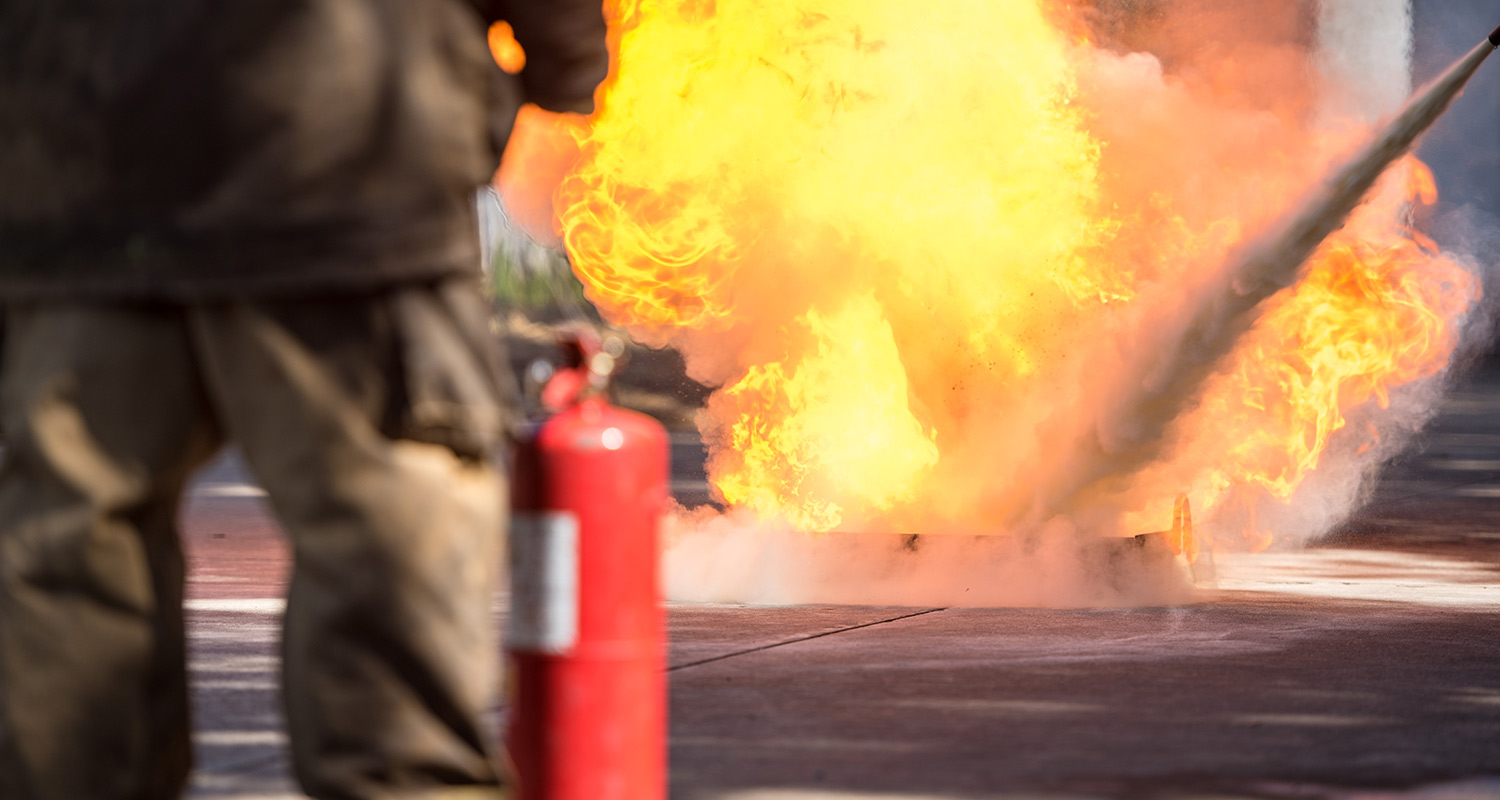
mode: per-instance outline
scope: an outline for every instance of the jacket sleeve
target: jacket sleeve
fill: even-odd
[[[526,56],[526,63],[519,76],[524,87],[525,99],[551,111],[589,113],[594,110],[593,92],[607,75],[609,59],[606,43],[606,29],[601,0],[471,0],[488,23],[502,19],[509,23]]]

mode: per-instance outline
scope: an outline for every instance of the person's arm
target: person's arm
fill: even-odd
[[[471,0],[489,24],[501,18],[511,25],[516,39],[526,54],[525,66],[519,74],[527,100],[549,111],[587,113],[594,111],[593,92],[607,75],[608,57],[602,0]]]

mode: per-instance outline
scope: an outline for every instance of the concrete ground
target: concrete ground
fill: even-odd
[[[671,795],[682,800],[794,800],[1140,797],[1500,798],[1500,380],[1499,376],[1472,381],[1455,393],[1417,447],[1387,470],[1371,504],[1326,544],[1307,553],[1220,560],[1219,591],[1202,602],[1181,607],[1108,610],[671,606]],[[299,797],[290,781],[276,696],[276,633],[286,556],[279,534],[237,465],[226,460],[200,475],[185,519],[192,568],[189,606],[199,766],[190,796],[241,800]],[[677,437],[675,490],[686,499],[703,493],[700,452],[691,437]]]

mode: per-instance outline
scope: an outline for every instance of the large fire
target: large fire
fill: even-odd
[[[1314,258],[1298,286],[1279,295],[1197,396],[1165,399],[1167,420],[1156,456],[1079,494],[1048,491],[1110,451],[1112,438],[1136,425],[1119,403],[1156,379],[1173,355],[1170,344],[1230,254],[1282,210],[1361,133],[1315,117],[1312,82],[1298,76],[1307,53],[1251,42],[1234,54],[1148,56],[1099,45],[1070,8],[1028,0],[916,3],[905,0],[619,0],[611,5],[615,66],[596,116],[576,131],[578,156],[557,193],[557,229],[591,298],[606,316],[652,342],[678,345],[695,377],[719,386],[700,423],[711,448],[710,479],[727,503],[807,529],[995,533],[1068,515],[1107,535],[1160,529],[1183,494],[1204,520],[1223,509],[1290,497],[1331,447],[1369,448],[1381,434],[1377,425],[1347,426],[1352,409],[1386,403],[1393,389],[1441,371],[1458,343],[1458,326],[1478,298],[1478,281],[1403,224],[1412,203],[1432,200],[1431,175],[1409,158]],[[1246,522],[1237,530],[1254,546],[1269,534]]]

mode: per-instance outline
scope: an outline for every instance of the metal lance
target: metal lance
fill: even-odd
[[[1384,171],[1404,154],[1444,112],[1490,54],[1500,47],[1499,27],[1437,79],[1412,95],[1400,113],[1350,160],[1334,170],[1303,199],[1302,203],[1229,261],[1218,282],[1205,293],[1197,311],[1175,337],[1172,361],[1151,384],[1138,390],[1134,397],[1121,405],[1117,419],[1130,420],[1128,437],[1112,437],[1106,445],[1098,435],[1088,437],[1082,462],[1092,466],[1069,475],[1043,495],[1041,511],[1053,513],[1090,507],[1113,492],[1115,481],[1124,480],[1159,454],[1165,429],[1193,400],[1219,363],[1254,324],[1263,301],[1300,280],[1303,265],[1325,239],[1341,227]]]

